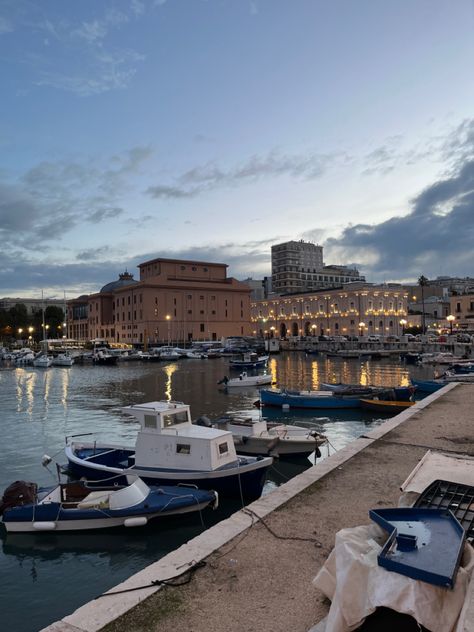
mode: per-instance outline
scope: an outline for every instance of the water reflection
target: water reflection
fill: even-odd
[[[165,398],[169,401],[173,400],[172,393],[172,377],[174,373],[178,370],[178,366],[176,362],[173,362],[166,365],[163,369],[166,375],[165,390]]]

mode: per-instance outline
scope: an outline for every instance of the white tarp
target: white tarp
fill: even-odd
[[[313,580],[313,584],[332,601],[325,628],[325,632],[349,632],[359,627],[367,616],[382,606],[413,616],[418,622],[433,632],[459,632],[462,628],[456,626],[464,602],[471,571],[474,564],[474,549],[467,543],[453,589],[444,588],[406,577],[378,566],[377,556],[387,538],[387,533],[375,524],[340,530],[336,535],[335,546],[324,565]]]
[[[405,492],[416,492],[420,494],[433,482],[439,479],[467,485],[474,486],[474,458],[465,455],[455,454],[449,454],[428,450],[402,485],[401,490]]]

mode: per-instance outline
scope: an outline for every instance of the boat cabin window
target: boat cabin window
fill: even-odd
[[[145,414],[144,417],[144,427],[147,428],[156,428],[157,426],[157,419],[156,415],[149,415]]]
[[[177,412],[172,414],[163,414],[162,419],[163,417],[163,427],[166,428],[177,424],[184,423],[188,422],[188,416],[186,411]]]
[[[190,454],[191,448],[192,447],[188,444],[177,444],[176,449],[176,453],[179,454]]]
[[[228,453],[228,446],[227,442],[226,442],[219,444],[218,449],[219,449],[219,453],[220,455],[224,455]]]

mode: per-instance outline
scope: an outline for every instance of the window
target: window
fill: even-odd
[[[199,300],[204,300],[204,296],[202,295],[201,294],[199,298],[201,299]]]
[[[181,270],[185,270],[187,268],[183,265],[181,265],[180,268]]]
[[[191,450],[191,448],[190,444],[177,444],[176,449],[176,453],[179,454],[184,454],[189,455]]]
[[[214,315],[216,314],[216,310],[212,310],[211,314],[212,312],[212,315]]]
[[[204,314],[204,310],[200,310],[200,314]]]
[[[154,315],[157,316],[158,316],[158,310],[156,307],[154,310]]]
[[[163,414],[162,419],[163,417],[163,428],[167,428],[173,425],[184,423],[188,421],[187,411],[182,411],[171,414]]]
[[[188,314],[192,314],[192,310],[190,309],[188,310],[187,311]]]
[[[135,305],[137,301],[137,299],[136,301],[137,297],[135,294],[133,297],[133,301]]]
[[[223,443],[219,444],[218,449],[219,451],[219,455],[223,455],[221,456],[228,454],[229,450],[227,441]]]
[[[198,269],[194,266],[192,266],[192,271],[196,271]]]
[[[208,272],[208,268],[206,267],[204,267],[203,270],[204,272]]]
[[[204,332],[205,330],[205,328],[204,323],[201,323],[200,326],[200,332]]]
[[[192,298],[192,295],[189,295],[188,293],[187,298],[189,300],[193,299]]]
[[[156,415],[149,415],[145,414],[144,417],[144,427],[147,428],[156,428],[157,426],[157,419]]]
[[[129,299],[132,297],[129,296],[127,297],[128,301],[128,305],[130,305],[131,300]]]

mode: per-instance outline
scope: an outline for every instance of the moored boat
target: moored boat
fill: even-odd
[[[247,372],[243,371],[238,378],[233,378],[229,379],[227,375],[217,383],[222,384],[225,388],[252,387],[271,384],[272,382],[272,375],[248,375]]]
[[[209,505],[217,506],[217,496],[215,492],[176,486],[149,487],[139,477],[131,484],[122,488],[114,487],[89,487],[80,482],[68,483],[60,483],[54,487],[38,488],[35,484],[18,481],[12,484],[5,492],[0,508],[0,514],[7,532],[82,531],[124,526],[129,527],[143,526],[151,520],[162,517],[198,511]]]
[[[235,417],[224,417],[212,422],[205,417],[195,421],[197,425],[211,426],[226,430],[232,433],[235,445],[239,453],[251,455],[268,454],[282,458],[301,457],[306,457],[318,450],[319,446],[327,443],[327,438],[323,435],[306,427],[279,423],[270,423],[262,419],[258,419]]]
[[[337,409],[348,408],[360,408],[360,397],[344,396],[335,392],[331,394],[327,391],[297,391],[282,389],[260,389],[260,404],[264,406],[285,406],[297,408]]]
[[[269,357],[268,355],[259,356],[256,352],[244,352],[232,358],[229,363],[229,366],[234,369],[245,369],[261,367],[266,365],[268,361]]]
[[[195,485],[200,488],[216,490],[219,494],[241,496],[247,499],[255,499],[261,495],[266,473],[272,462],[271,458],[239,456],[236,452],[231,432],[201,427],[192,424],[189,406],[180,402],[156,401],[122,408],[123,412],[136,418],[141,423],[134,448],[99,442],[86,443],[72,442],[65,447],[68,461],[68,470],[73,476],[99,480],[119,475],[125,481],[131,476],[141,476],[147,483],[174,485],[180,483]]]
[[[424,393],[433,393],[445,386],[447,382],[442,380],[418,380],[412,379],[412,385],[416,386],[417,392]]]
[[[370,410],[387,414],[396,414],[405,410],[415,404],[415,402],[409,401],[396,401],[390,400],[368,399],[361,399],[360,402],[363,409]]]
[[[70,367],[74,364],[74,360],[72,356],[68,353],[60,353],[52,359],[52,366]]]

